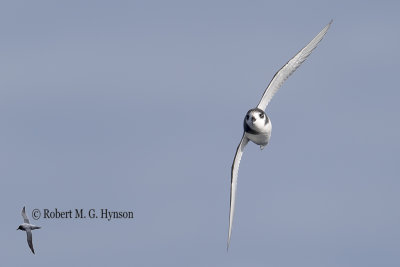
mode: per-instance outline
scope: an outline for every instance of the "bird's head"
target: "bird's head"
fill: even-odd
[[[22,225],[18,225],[20,226],[15,230],[23,230],[23,226]]]
[[[246,124],[249,128],[258,132],[262,132],[266,130],[266,126],[269,122],[269,119],[267,115],[266,115],[264,111],[258,108],[255,108],[248,111],[244,119],[244,123],[246,127]]]

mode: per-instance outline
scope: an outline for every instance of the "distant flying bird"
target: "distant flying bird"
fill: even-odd
[[[17,229],[18,230],[26,231],[27,235],[27,241],[30,248],[33,254],[35,254],[32,241],[32,230],[38,229],[42,228],[41,227],[30,224],[27,216],[25,211],[25,207],[23,207],[21,214],[24,220],[24,223],[20,225],[19,226]]]
[[[232,227],[234,213],[236,189],[237,189],[238,170],[242,155],[245,147],[250,140],[256,144],[262,149],[268,144],[271,134],[272,126],[270,120],[264,111],[275,93],[276,93],[283,83],[306,59],[316,47],[328,30],[332,23],[332,19],[326,27],[319,33],[301,50],[280,69],[274,76],[265,91],[257,107],[249,110],[245,116],[243,125],[244,129],[244,133],[236,151],[231,169],[231,182],[230,205],[229,228],[227,245],[227,249],[229,249]]]

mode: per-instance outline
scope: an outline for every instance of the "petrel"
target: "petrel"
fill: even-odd
[[[21,214],[24,220],[24,223],[18,226],[17,230],[21,230],[26,232],[27,234],[27,242],[33,254],[35,254],[34,247],[33,249],[32,234],[32,230],[38,229],[42,228],[41,227],[30,224],[27,216],[25,210],[25,205],[22,210]]]
[[[262,149],[268,144],[271,134],[272,126],[271,121],[264,111],[274,95],[282,85],[285,80],[300,66],[317,46],[327,32],[332,23],[332,19],[312,40],[291,59],[275,74],[265,90],[261,99],[257,106],[251,109],[246,113],[243,124],[244,130],[243,135],[236,151],[231,169],[231,182],[230,205],[229,225],[227,247],[229,250],[234,212],[235,202],[239,166],[245,146],[251,141],[256,144]]]

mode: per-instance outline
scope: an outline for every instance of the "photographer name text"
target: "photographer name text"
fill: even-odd
[[[117,211],[106,209],[87,209],[89,210],[81,209],[77,209],[61,210],[56,208],[54,209],[41,209],[43,210],[35,209],[32,211],[32,215],[33,219],[37,220],[41,218],[44,219],[105,219],[109,221],[116,219],[133,219],[134,217],[133,211]]]

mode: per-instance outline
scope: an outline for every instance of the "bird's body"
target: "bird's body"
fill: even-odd
[[[30,224],[24,223],[25,224],[21,224],[20,227],[22,229],[18,229],[21,230],[25,231],[29,230],[33,230],[40,229],[41,227]]]
[[[276,93],[283,83],[306,59],[316,47],[328,30],[332,22],[332,21],[320,32],[302,49],[277,72],[272,79],[267,88],[266,88],[260,101],[256,108],[250,109],[245,116],[243,125],[244,131],[242,138],[237,148],[232,165],[231,172],[231,184],[230,205],[229,226],[227,248],[229,248],[233,221],[237,184],[238,172],[239,166],[244,149],[248,142],[251,141],[256,144],[262,149],[267,145],[271,137],[272,125],[270,120],[264,111],[275,93]]]
[[[271,134],[272,129],[272,125],[270,120],[263,110],[256,108],[254,109],[250,109],[247,113],[244,119],[243,125],[245,136],[250,140],[261,147],[261,149],[268,144]]]
[[[34,225],[29,223],[29,220],[27,216],[25,211],[25,207],[23,207],[21,214],[24,220],[24,223],[18,226],[17,230],[21,230],[26,232],[27,234],[27,242],[33,254],[35,254],[33,246],[32,235],[32,230],[40,229],[42,227],[36,226]]]

